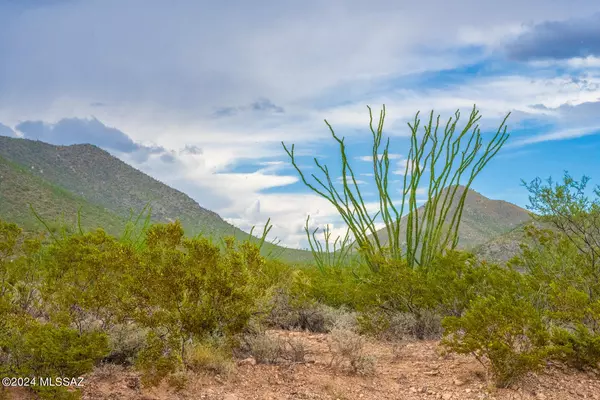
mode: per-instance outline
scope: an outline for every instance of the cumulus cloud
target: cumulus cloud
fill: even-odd
[[[555,32],[568,32],[572,41],[586,33],[576,27],[548,27],[547,20],[561,23],[599,11],[594,0],[556,1],[543,0],[490,2],[463,0],[449,10],[445,0],[413,2],[340,0],[288,2],[270,0],[221,2],[182,0],[175,5],[157,0],[53,0],[49,2],[0,2],[0,92],[0,119],[10,127],[29,120],[20,128],[28,135],[57,143],[90,142],[109,148],[126,161],[195,198],[201,204],[245,228],[265,222],[269,216],[275,224],[274,230],[289,246],[303,242],[302,226],[308,213],[314,216],[315,225],[332,224],[337,229],[344,229],[330,203],[311,193],[304,193],[279,142],[296,143],[298,157],[325,156],[330,149],[323,143],[332,138],[322,119],[327,119],[338,132],[349,139],[369,137],[367,104],[372,104],[376,119],[379,105],[387,105],[386,133],[402,138],[409,133],[406,124],[418,109],[425,113],[433,108],[446,119],[459,107],[466,114],[475,102],[483,113],[482,127],[492,130],[507,111],[513,110],[510,127],[534,120],[553,121],[561,131],[573,121],[562,115],[593,112],[580,104],[598,102],[598,75],[576,78],[542,65],[544,75],[532,70],[520,74],[497,66],[495,72],[434,85],[421,75],[429,71],[432,82],[445,71],[487,61],[494,49],[521,38],[524,45],[513,48],[512,58],[540,59],[534,44],[554,42],[560,48]],[[553,49],[555,55],[564,55],[566,68],[595,68],[598,59],[589,43],[587,49],[578,46],[579,59]],[[253,172],[234,172],[241,164],[257,167]],[[424,85],[403,85],[413,82],[419,76]],[[401,173],[406,160],[396,158]],[[589,117],[583,126],[594,126],[593,117]],[[362,147],[351,156],[369,153]],[[428,24],[421,23],[426,9]],[[559,109],[569,103],[574,110]]]
[[[23,121],[16,126],[16,130],[22,133],[24,138],[38,140],[58,145],[67,145],[87,143],[93,144],[110,151],[111,150],[122,153],[135,153],[136,159],[140,162],[145,161],[150,154],[162,154],[164,161],[168,162],[172,157],[163,147],[153,145],[149,146],[143,145],[135,142],[126,134],[118,129],[107,126],[95,118],[88,119],[74,118],[67,119],[62,119],[54,124],[46,123],[42,121]]]

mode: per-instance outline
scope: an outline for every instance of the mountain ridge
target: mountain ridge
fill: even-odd
[[[249,238],[249,234],[227,222],[216,213],[205,208],[185,193],[173,188],[126,163],[98,146],[91,144],[75,144],[67,146],[60,146],[34,140],[0,136],[0,216],[30,227],[40,225],[23,199],[27,199],[43,218],[52,218],[67,214],[72,222],[81,206],[84,226],[88,227],[101,226],[114,235],[120,233],[132,210],[139,213],[149,202],[152,206],[152,221],[165,223],[179,218],[188,236],[200,233],[218,237],[232,235],[239,239]],[[495,256],[504,249],[516,247],[506,243],[502,237],[531,220],[529,212],[507,201],[489,199],[470,188],[466,199],[459,232],[459,248],[486,253],[486,245],[495,246],[503,240],[503,244],[487,252]],[[312,254],[305,250],[288,248],[266,244],[269,248],[286,252],[286,259],[312,261]],[[381,242],[387,242],[387,232],[383,229],[377,232]],[[460,186],[456,193],[455,202],[460,196],[465,188]],[[402,218],[401,235],[406,227],[406,216]],[[422,212],[424,205],[417,209]]]
[[[31,229],[43,228],[31,212],[23,198],[27,198],[42,217],[52,219],[62,214],[68,214],[66,219],[72,224],[81,206],[85,228],[103,227],[112,234],[121,233],[131,212],[140,213],[148,203],[152,206],[151,216],[153,222],[168,222],[179,218],[186,233],[192,236],[200,233],[217,238],[230,235],[240,239],[250,238],[249,234],[227,222],[216,213],[203,207],[189,196],[140,171],[95,145],[89,144],[79,144],[60,146],[34,140],[0,136],[0,161],[2,201],[0,215]],[[311,252],[265,243],[265,251],[281,252],[284,258],[300,262],[312,261]]]
[[[458,249],[472,250],[530,221],[531,217],[528,211],[516,205],[504,200],[494,200],[486,197],[474,190],[469,188],[465,201],[459,229],[459,238]],[[465,190],[465,186],[459,185],[445,222],[449,224],[458,204],[458,201]],[[376,232],[381,244],[388,244],[388,233],[384,228]],[[400,237],[402,238],[405,234],[408,223],[408,215],[401,218]],[[417,208],[417,214],[421,216],[424,210],[425,204]],[[440,196],[444,196],[449,187],[441,191]]]

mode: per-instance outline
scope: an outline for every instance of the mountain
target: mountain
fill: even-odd
[[[29,209],[29,202],[43,219],[54,219],[62,215],[68,222],[74,222],[78,210],[81,206],[82,224],[85,228],[101,227],[113,234],[120,234],[131,211],[138,214],[150,202],[152,209],[152,220],[158,222],[180,220],[187,234],[193,235],[201,233],[217,237],[232,235],[240,239],[248,238],[248,234],[223,220],[218,214],[202,207],[190,197],[143,173],[96,146],[87,144],[64,146],[57,146],[38,141],[0,136],[0,218],[18,223],[28,229],[39,229],[43,227]],[[302,261],[310,260],[312,256],[307,251],[272,246],[267,244],[266,249],[283,252],[282,256],[287,259]]]
[[[102,207],[89,203],[84,199],[31,173],[27,168],[6,159],[0,156],[0,218],[16,223],[28,230],[38,230],[43,228],[39,220],[35,217],[30,208],[29,203],[43,219],[53,225],[57,218],[64,215],[65,220],[73,224],[79,208],[81,207],[82,225],[86,229],[101,226],[110,233],[117,234],[124,226],[124,219]]]
[[[467,193],[459,230],[459,239],[458,248],[473,250],[499,237],[531,220],[530,212],[511,203],[501,200],[492,200],[469,188]],[[459,186],[446,222],[450,224],[452,212],[456,207],[460,196],[464,193],[465,187]],[[388,237],[386,229],[381,229],[376,233],[382,243],[388,243]],[[402,238],[407,225],[407,217],[404,216],[401,223],[400,234]],[[423,205],[416,210],[421,216],[424,210]],[[446,192],[442,191],[442,196]]]
[[[474,248],[473,252],[483,259],[500,263],[504,263],[521,252],[520,244],[533,244],[532,240],[528,238],[525,232],[525,227],[532,225],[539,229],[547,229],[554,230],[555,228],[550,224],[532,220],[518,226],[512,230],[493,238],[487,242]]]
[[[232,235],[240,239],[248,238],[248,234],[223,220],[218,214],[204,208],[184,193],[180,192],[134,168],[96,146],[87,144],[64,146],[57,146],[38,141],[0,136],[0,218],[15,222],[28,229],[43,229],[42,225],[30,210],[29,203],[44,220],[53,220],[62,216],[66,222],[73,224],[76,218],[77,210],[81,208],[82,226],[86,229],[102,227],[110,233],[117,235],[122,232],[131,210],[138,214],[149,202],[152,207],[152,217],[154,222],[165,222],[180,219],[187,234],[193,235],[201,232],[218,238],[227,235]],[[491,200],[470,189],[466,199],[459,234],[459,247],[471,250],[493,259],[504,260],[518,252],[518,243],[523,238],[521,226],[531,220],[529,213],[524,209],[502,200]],[[266,244],[265,251],[281,252],[283,259],[303,262],[312,261],[312,253],[302,250],[292,249]],[[387,242],[386,230],[379,230],[378,235],[382,242]],[[458,187],[456,199],[464,192],[464,187]],[[402,232],[407,224],[403,217]]]

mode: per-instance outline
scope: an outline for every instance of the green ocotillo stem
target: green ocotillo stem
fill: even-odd
[[[389,155],[390,139],[386,140],[382,153],[381,149],[386,110],[384,105],[376,128],[374,127],[372,110],[369,106],[370,128],[373,139],[372,156],[374,180],[379,198],[379,209],[372,217],[367,209],[353,170],[348,160],[344,138],[338,137],[330,124],[325,120],[333,139],[338,143],[342,162],[342,191],[335,187],[328,168],[314,157],[314,162],[323,174],[321,178],[311,174],[315,184],[309,182],[297,164],[294,153],[294,144],[290,149],[282,142],[284,148],[304,184],[332,204],[348,227],[347,237],[351,233],[362,256],[372,270],[378,271],[378,262],[381,258],[404,259],[411,267],[429,265],[434,258],[447,249],[454,249],[458,244],[458,232],[468,190],[475,178],[497,153],[508,139],[506,123],[509,114],[505,117],[493,138],[484,146],[478,123],[481,117],[474,105],[465,127],[455,135],[457,124],[460,118],[459,110],[446,124],[442,137],[440,137],[440,117],[435,118],[432,110],[427,124],[423,128],[423,134],[419,135],[420,118],[418,112],[412,123],[408,123],[410,130],[410,146],[404,172],[399,211],[390,195],[389,177],[390,167]],[[315,260],[320,267],[333,264],[339,265],[349,253],[349,248],[343,240],[339,251],[334,244],[333,255],[329,246],[330,232],[326,229],[326,248],[319,245],[314,234],[309,232],[307,219],[306,231]],[[419,210],[417,195],[426,172],[428,176],[428,202]],[[383,222],[388,239],[386,244],[382,243],[374,224],[379,216]],[[464,191],[455,202],[460,183],[464,173],[468,176]],[[404,226],[405,250],[400,235],[405,209],[407,213]]]

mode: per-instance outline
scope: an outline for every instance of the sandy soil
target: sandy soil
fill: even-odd
[[[256,365],[253,359],[240,360],[235,372],[227,378],[207,375],[192,375],[186,388],[177,392],[165,383],[158,387],[150,389],[140,388],[138,375],[130,370],[122,370],[111,375],[97,372],[86,377],[82,398],[90,400],[119,399],[149,400],[178,399],[234,400],[267,399],[332,399],[347,400],[362,399],[366,400],[385,399],[442,399],[446,400],[493,399],[503,400],[514,399],[562,400],[571,399],[600,399],[600,375],[596,372],[581,372],[549,365],[543,373],[530,376],[512,389],[495,389],[486,383],[485,372],[481,365],[470,356],[443,355],[436,341],[413,342],[401,344],[371,342],[367,343],[367,354],[377,357],[376,372],[373,376],[356,376],[330,366],[331,356],[328,345],[328,335],[299,332],[272,331],[271,334],[295,338],[304,342],[309,351],[306,363],[270,365]],[[21,390],[16,398],[25,399],[25,393]]]

